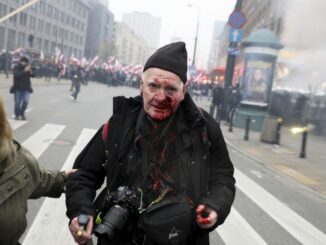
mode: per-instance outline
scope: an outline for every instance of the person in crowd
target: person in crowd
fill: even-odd
[[[235,82],[237,83],[233,83],[232,86],[229,87],[227,94],[227,98],[226,117],[226,122],[229,123],[233,120],[233,117],[236,110],[241,101],[242,94],[241,92],[239,83]]]
[[[195,100],[197,101],[198,99],[201,100],[202,96],[202,91],[201,86],[199,82],[200,81],[194,81],[193,84],[192,89],[193,95]]]
[[[212,117],[213,117],[219,122],[221,118],[221,111],[224,101],[224,93],[223,82],[221,81],[215,81],[212,91],[212,101],[210,107],[210,113]],[[216,109],[216,114],[215,112]],[[214,115],[215,113],[215,117]]]
[[[98,235],[98,244],[142,244],[149,245],[160,244],[209,245],[209,233],[223,223],[229,214],[235,195],[234,167],[230,159],[224,139],[218,124],[205,110],[198,108],[187,92],[187,52],[184,42],[176,42],[161,47],[148,59],[143,69],[140,86],[140,95],[132,98],[116,97],[113,102],[113,114],[107,123],[101,127],[77,158],[73,167],[80,170],[68,177],[66,197],[67,215],[71,221],[69,227],[73,237],[77,243],[84,244],[90,239],[92,232]],[[101,186],[106,176],[107,186],[93,204],[96,192]]]
[[[28,208],[27,200],[39,198],[43,196],[54,197],[59,197],[63,192],[67,175],[75,170],[57,171],[44,170],[40,168],[37,161],[29,151],[19,143],[13,139],[12,130],[6,117],[2,98],[0,96],[0,221],[1,225],[0,232],[0,245],[19,245],[19,240],[27,226],[27,222],[26,215]]]
[[[72,71],[71,78],[72,84],[71,89],[72,93],[71,95],[71,99],[76,101],[77,99],[78,94],[79,94],[82,81],[82,68],[81,66],[77,66],[77,68]]]
[[[6,51],[4,49],[0,55],[0,72],[3,71],[6,76],[6,78],[10,78],[9,77],[7,69],[8,59],[7,61],[8,57],[7,59],[8,56]]]
[[[30,94],[34,92],[33,91],[31,84],[31,79],[34,75],[32,69],[32,68],[27,57],[21,57],[18,64],[14,67],[13,74],[13,85],[10,90],[10,92],[14,94],[15,108],[14,106],[15,120],[23,119],[21,120],[26,120],[25,112],[27,108],[30,98]]]

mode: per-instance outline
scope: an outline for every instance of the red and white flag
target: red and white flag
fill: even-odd
[[[95,56],[90,63],[91,68],[93,66],[94,66],[99,58],[99,56]]]
[[[143,70],[143,66],[141,65],[136,65],[134,68],[134,69],[133,73],[138,75],[141,74],[142,70]]]
[[[59,48],[56,48],[56,52],[54,53],[56,53],[55,60],[55,64],[59,64],[60,60],[61,52]]]
[[[107,62],[109,65],[113,64],[113,63],[115,59],[114,57],[110,56],[107,61]]]
[[[86,58],[84,57],[81,62],[81,66],[84,67],[86,67],[88,63]]]

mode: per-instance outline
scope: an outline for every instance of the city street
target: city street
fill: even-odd
[[[324,194],[315,192],[291,178],[257,161],[228,141],[229,154],[236,168],[235,175],[237,189],[236,198],[232,211],[225,223],[211,233],[211,244],[225,244],[229,245],[248,244],[304,244],[319,245],[326,244],[326,198]],[[132,96],[138,95],[140,90],[126,87],[109,87],[103,84],[92,82],[82,87],[77,101],[72,101],[69,97],[70,82],[62,80],[59,84],[55,81],[51,84],[39,83],[34,89],[26,115],[27,121],[13,121],[13,96],[8,93],[8,87],[0,87],[0,94],[3,98],[8,116],[14,132],[15,138],[31,151],[38,159],[42,167],[52,169],[64,169],[71,168],[75,158],[96,131],[109,117],[112,113],[112,97],[117,95]],[[64,196],[59,199],[51,199],[47,198],[29,201],[28,222],[28,229],[21,241],[23,245],[42,244],[52,245],[57,244],[63,245],[74,244],[68,229],[68,220],[65,214]],[[227,134],[226,127],[222,127],[223,134]],[[198,106],[203,106],[204,101],[198,101]],[[270,160],[266,159],[266,165]]]

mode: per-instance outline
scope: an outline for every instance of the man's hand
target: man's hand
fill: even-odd
[[[26,72],[31,72],[32,70],[30,65],[29,65],[25,67],[24,70]]]
[[[64,170],[65,174],[68,176],[73,173],[74,173],[79,169],[66,169],[68,170]]]
[[[196,212],[197,214],[196,221],[199,227],[203,229],[208,229],[212,227],[216,224],[218,216],[217,212],[211,208],[205,205],[202,204],[197,207]]]
[[[80,244],[84,244],[88,242],[88,241],[91,237],[93,226],[93,217],[91,216],[89,216],[89,220],[86,226],[86,229],[85,229],[81,231],[80,226],[78,221],[78,217],[75,217],[75,218],[71,220],[69,227],[71,233],[76,243]]]

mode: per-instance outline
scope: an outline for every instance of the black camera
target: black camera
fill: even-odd
[[[100,224],[96,225],[93,231],[96,236],[100,236],[107,235],[111,241],[119,231],[121,231],[124,226],[127,222],[130,216],[130,214],[138,212],[137,205],[139,203],[139,199],[137,193],[133,191],[126,186],[122,186],[117,189],[117,191],[108,194],[105,198],[105,209],[103,213],[105,216],[101,217],[102,221]]]

